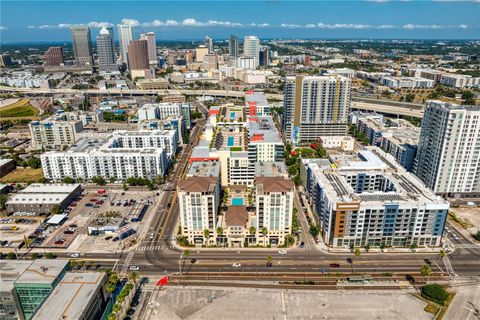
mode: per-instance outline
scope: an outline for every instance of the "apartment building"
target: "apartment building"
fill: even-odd
[[[318,216],[322,237],[326,244],[334,247],[369,246],[408,246],[412,245],[427,246],[440,246],[442,235],[449,207],[449,203],[436,195],[424,186],[422,182],[394,161],[392,156],[375,147],[368,147],[357,154],[338,154],[330,157],[330,161],[323,159],[305,159],[301,168],[305,188],[311,205]]]
[[[421,128],[417,154],[415,161],[414,172],[425,184],[429,188],[437,194],[447,197],[478,197],[480,193],[480,106],[464,106],[438,101],[427,101]]]
[[[191,124],[190,107],[190,103],[170,103],[164,102],[166,103],[145,104],[138,110],[137,115],[139,121],[159,119],[162,119],[173,116],[176,117],[183,117],[185,120],[185,124],[187,128],[190,128]]]
[[[32,146],[37,149],[59,149],[70,146],[78,140],[78,133],[83,130],[83,126],[82,121],[76,120],[70,121],[63,113],[58,115],[55,115],[41,121],[33,121],[29,123],[30,134],[32,139]]]
[[[160,175],[164,175],[173,160],[178,149],[178,142],[176,138],[176,132],[172,130],[166,131],[116,131],[108,140],[100,139],[83,138],[64,152],[48,152],[41,155],[42,166],[46,179],[61,180],[66,177],[79,178],[88,180],[96,176],[101,176],[107,179],[111,177],[121,181],[131,177],[139,177],[153,179]]]
[[[267,100],[263,92],[247,91],[245,95],[245,101],[246,113],[250,116],[266,116],[270,115],[270,108]]]
[[[283,161],[284,157],[284,145],[277,131],[274,123],[272,117],[268,116],[250,116],[248,119],[248,149],[249,159],[252,165],[258,161],[270,162]]]
[[[182,235],[186,237],[190,243],[202,244],[206,243],[210,244],[215,242],[214,234],[217,226],[217,220],[219,211],[220,197],[220,166],[218,162],[210,162],[208,163],[195,163],[190,168],[186,178],[178,182],[177,189],[179,200],[180,223],[181,227]],[[213,236],[206,239],[204,231],[207,230]]]
[[[350,105],[350,93],[351,79],[338,75],[316,76],[307,76],[300,75],[294,76],[286,77],[284,93],[284,108],[282,129],[287,140],[295,144],[300,144],[318,140],[320,136],[327,136],[331,135],[338,136],[345,135],[347,130],[348,116]]]

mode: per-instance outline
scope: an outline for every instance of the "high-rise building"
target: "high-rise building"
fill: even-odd
[[[92,49],[90,29],[88,26],[79,25],[77,26],[72,26],[70,29],[72,35],[73,41],[74,56],[77,65],[82,66],[93,66],[92,53]]]
[[[133,34],[131,25],[119,25],[118,28],[119,42],[120,58],[122,63],[128,65],[128,46],[133,39]]]
[[[283,131],[287,139],[295,144],[302,142],[317,141],[322,136],[338,136],[345,135],[347,131],[348,117],[350,102],[350,92],[351,80],[345,77],[336,75],[320,76],[309,76],[297,75],[297,76],[286,77],[284,93]]]
[[[116,59],[114,43],[113,31],[112,27],[108,29],[104,27],[100,31],[99,35],[96,38],[97,51],[99,68],[100,72],[109,72],[118,71],[118,67],[116,63]]]
[[[32,146],[37,149],[46,148],[59,149],[74,144],[78,139],[78,133],[83,130],[83,125],[81,120],[71,120],[67,119],[66,115],[62,114],[60,115],[56,115],[45,119],[41,121],[33,121],[29,123],[30,134],[32,139]]]
[[[255,66],[258,67],[259,63],[260,41],[257,36],[245,36],[244,41],[244,46],[243,55],[246,57],[255,58]]]
[[[424,115],[422,122],[417,154],[414,167],[414,173],[432,190],[436,193],[446,197],[459,196],[480,196],[480,106],[464,106],[438,101],[427,101]]]
[[[157,51],[156,42],[156,34],[153,32],[147,32],[149,33],[141,34],[141,35],[140,39],[143,40],[147,41],[148,54],[149,64],[152,65],[157,65],[158,63]]]
[[[206,36],[204,40],[204,44],[208,49],[208,54],[212,54],[214,52],[214,48],[213,39],[208,36]]]
[[[218,69],[218,58],[216,54],[208,54],[204,56],[203,60],[204,68],[208,71],[214,69]]]
[[[45,54],[44,58],[45,60],[45,66],[51,67],[56,66],[60,66],[64,61],[63,55],[63,51],[62,47],[49,47]]]
[[[143,77],[147,78],[146,73],[149,69],[148,46],[147,41],[143,40],[132,40],[128,46],[128,61],[129,69],[132,75],[132,79],[139,77]]]
[[[259,65],[265,66],[269,64],[270,62],[270,51],[269,47],[265,46],[263,46],[260,48],[259,57]]]
[[[239,55],[239,41],[238,36],[234,35],[231,35],[229,39],[229,55],[232,57],[237,58]]]
[[[200,45],[199,47],[195,49],[195,61],[198,62],[203,62],[204,56],[208,54],[208,47],[204,46],[205,45]]]

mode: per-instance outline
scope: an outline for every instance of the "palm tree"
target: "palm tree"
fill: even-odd
[[[266,245],[266,236],[268,233],[268,229],[265,227],[264,226],[261,230],[262,235],[264,240],[264,245]]]
[[[190,255],[190,251],[188,250],[184,250],[182,254],[183,258],[185,258],[185,259],[189,257]]]
[[[253,226],[252,225],[249,229],[249,233],[252,235],[254,235],[256,232],[256,228]]]
[[[354,253],[355,256],[358,257],[361,255],[361,252],[359,248],[355,248]]]
[[[273,259],[271,255],[268,255],[266,258],[267,262],[267,266],[271,266],[272,262]]]
[[[139,272],[135,271],[131,272],[128,275],[129,280],[133,283],[134,287],[136,287],[138,278],[139,278]]]
[[[210,230],[208,229],[204,229],[203,234],[206,241],[207,246],[208,244],[208,240],[210,236]]]
[[[217,233],[217,235],[222,234],[223,234],[223,228],[221,227],[217,227],[216,231]]]
[[[447,254],[445,250],[444,252],[443,248],[441,251],[440,249],[439,255],[441,258],[445,257]]]
[[[432,271],[432,270],[430,266],[431,265],[425,264],[420,268],[420,272],[424,279],[424,281],[426,277],[426,281],[428,284],[428,277],[431,275]]]
[[[121,306],[119,304],[115,304],[112,309],[112,312],[116,314],[121,311]]]

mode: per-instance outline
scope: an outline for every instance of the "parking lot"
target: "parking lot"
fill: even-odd
[[[17,247],[24,241],[25,237],[28,237],[40,224],[40,220],[34,217],[28,217],[24,218],[19,216],[11,216],[4,218],[0,218],[0,247],[5,248],[13,248]]]

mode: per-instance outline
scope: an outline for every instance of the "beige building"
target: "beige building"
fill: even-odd
[[[195,49],[195,61],[198,62],[203,62],[204,60],[205,55],[209,54],[208,49],[206,46],[201,45]]]

